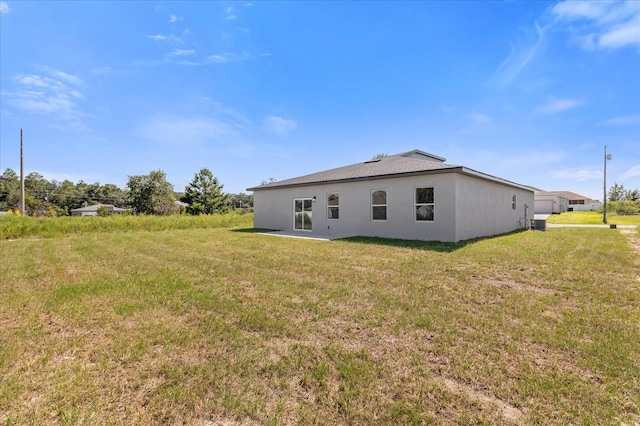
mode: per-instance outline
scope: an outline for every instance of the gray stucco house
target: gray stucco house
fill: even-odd
[[[94,205],[88,206],[71,210],[71,216],[96,216],[99,208],[104,206],[109,212],[111,214],[126,214],[126,209],[121,208],[106,204],[96,204]]]
[[[505,233],[528,227],[533,216],[534,192],[531,188],[461,166],[446,164],[444,158],[418,150],[413,150],[360,163],[249,188],[254,194],[254,227],[284,231],[303,235],[336,238],[352,236],[369,236],[404,239],[451,242]]]

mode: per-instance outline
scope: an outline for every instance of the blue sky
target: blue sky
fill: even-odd
[[[24,130],[26,172],[37,171],[49,179],[109,183],[125,188],[129,176],[162,169],[176,190],[181,192],[203,166],[210,169],[229,192],[240,192],[269,178],[284,179],[367,160],[379,153],[395,154],[417,148],[447,158],[447,163],[461,165],[510,180],[548,190],[568,190],[602,200],[604,145],[613,158],[607,165],[607,181],[623,183],[628,189],[640,188],[640,1],[619,2],[377,1],[274,2],[148,1],[0,1],[0,168],[19,170],[19,130]]]

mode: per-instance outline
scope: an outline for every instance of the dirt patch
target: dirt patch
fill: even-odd
[[[534,286],[527,284],[516,282],[515,280],[485,279],[479,281],[476,283],[484,285],[488,285],[502,289],[535,293],[537,294],[550,295],[554,294],[554,291],[549,289]]]
[[[484,405],[490,405],[498,407],[504,419],[509,422],[518,424],[522,423],[523,411],[518,408],[499,399],[494,396],[485,393],[472,388],[472,387],[451,379],[445,378],[443,381],[447,389],[452,392],[458,394],[464,394],[470,399]]]
[[[258,425],[259,423],[252,421],[246,420],[240,421],[233,419],[219,419],[215,420],[208,420],[198,421],[194,424],[201,426],[249,426]]]
[[[638,257],[637,258],[637,263],[640,264],[640,235],[639,237],[637,231],[634,227],[633,229],[621,229],[621,233],[629,236],[629,241],[632,249]],[[640,282],[640,275],[638,275],[636,279]]]
[[[527,344],[523,344],[523,352],[530,354],[534,365],[547,370],[554,369],[569,372],[579,377],[583,380],[592,384],[599,384],[603,383],[603,379],[598,375],[579,366],[565,355],[553,350],[545,345],[537,343],[531,343]]]

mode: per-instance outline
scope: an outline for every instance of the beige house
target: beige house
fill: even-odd
[[[444,158],[418,150],[414,150],[338,168],[249,188],[254,194],[254,226],[308,236],[336,238],[361,236],[451,242],[506,233],[528,227],[533,216],[534,192],[531,188],[461,166],[446,164]]]

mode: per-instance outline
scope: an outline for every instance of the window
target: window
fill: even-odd
[[[516,195],[514,195],[516,194],[512,195],[512,209],[515,210],[516,210]]]
[[[373,190],[371,193],[372,217],[372,220],[387,220],[387,197],[386,190]]]
[[[434,221],[434,187],[423,187],[421,188],[415,188],[415,221]]]
[[[327,219],[339,219],[339,193],[328,193],[327,196]]]

